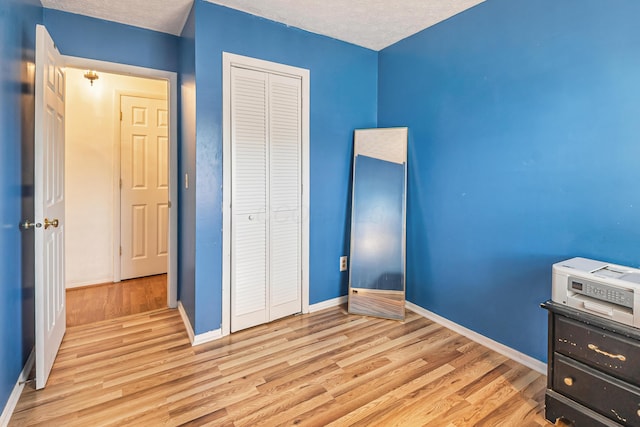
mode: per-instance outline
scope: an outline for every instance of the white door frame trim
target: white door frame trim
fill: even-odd
[[[309,211],[309,185],[310,179],[309,162],[310,72],[306,69],[286,65],[239,55],[223,52],[222,88],[223,92],[223,238],[222,265],[222,317],[221,326],[222,336],[230,335],[231,305],[231,205],[231,113],[230,109],[231,83],[231,67],[235,66],[301,78],[302,86],[302,204],[301,208],[302,224],[302,246],[301,250],[302,284],[302,313],[309,313]]]
[[[167,298],[167,305],[171,308],[177,308],[177,287],[178,267],[177,263],[178,249],[178,240],[177,236],[178,224],[178,172],[177,103],[177,73],[173,72],[98,60],[63,55],[65,65],[76,68],[87,69],[96,69],[110,73],[146,78],[167,80],[168,84],[169,126],[169,136],[170,178],[169,199],[171,203],[169,223],[169,244]],[[114,279],[117,264],[118,278],[119,281],[119,252],[114,249]]]

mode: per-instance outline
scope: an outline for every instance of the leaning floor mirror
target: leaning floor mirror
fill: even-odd
[[[349,282],[348,307],[349,313],[403,320],[405,311],[405,262],[406,216],[407,128],[357,129],[354,136],[354,152]]]

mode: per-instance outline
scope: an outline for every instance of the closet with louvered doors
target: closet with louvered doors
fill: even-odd
[[[231,333],[301,312],[302,308],[301,263],[301,78],[232,66],[231,74]]]

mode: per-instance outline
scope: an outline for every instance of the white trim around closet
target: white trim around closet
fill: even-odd
[[[309,155],[310,70],[244,56],[223,52],[223,71],[222,75],[223,95],[223,238],[222,265],[222,315],[221,326],[222,336],[230,335],[231,303],[231,158],[231,129],[230,92],[231,66],[264,71],[271,73],[299,77],[302,82],[302,222],[302,246],[301,251],[302,279],[302,313],[309,313],[309,307],[309,184],[310,180],[309,167],[310,162]]]

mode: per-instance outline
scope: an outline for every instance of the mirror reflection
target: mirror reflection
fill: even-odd
[[[355,138],[351,232],[351,262],[349,288],[349,312],[353,313],[397,319],[404,319],[405,271],[406,176],[406,128],[356,130]]]

